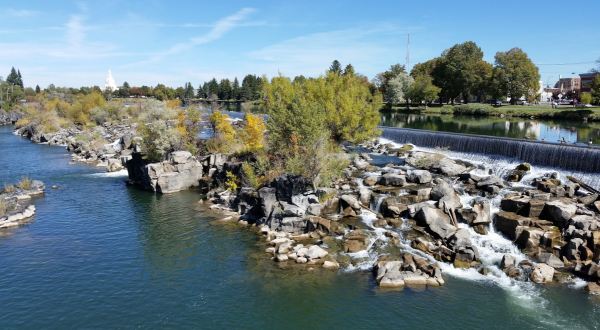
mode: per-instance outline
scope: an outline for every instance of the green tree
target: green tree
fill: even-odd
[[[17,72],[18,79],[17,83],[23,90],[24,86],[22,78],[20,71],[19,69]]]
[[[7,75],[6,82],[10,85],[19,85],[20,87],[19,81],[19,77],[14,67],[12,67],[11,71],[8,76]]]
[[[431,77],[427,75],[421,74],[416,76],[413,83],[410,87],[408,91],[408,97],[414,102],[421,103],[423,100],[425,103],[425,109],[427,109],[427,105],[438,97],[439,93],[441,89],[433,85]]]
[[[377,125],[379,121],[379,109],[382,103],[381,94],[372,95],[367,84],[359,77],[355,75],[339,75],[334,72],[330,72],[325,76],[307,80],[303,83],[293,84],[289,78],[280,75],[272,79],[271,83],[263,79],[265,98],[262,103],[269,114],[268,126],[272,116],[282,109],[299,109],[293,111],[302,111],[302,105],[311,111],[322,111],[324,125],[327,129],[329,137],[338,144],[344,141],[360,142],[378,135]],[[310,116],[320,118],[311,112]],[[316,127],[316,135],[321,129]]]
[[[401,72],[398,74],[388,82],[386,89],[386,96],[388,103],[390,107],[394,105],[399,103],[404,100],[408,103],[408,99],[407,94],[412,83],[413,83],[414,79],[410,76],[404,72]]]
[[[482,82],[483,78],[479,76],[478,63],[483,59],[483,53],[480,48],[473,42],[469,41],[464,43],[455,45],[442,53],[432,72],[435,85],[441,88],[441,96],[450,99],[453,103],[456,98],[462,96],[465,101],[469,100],[472,94],[476,92]]]
[[[38,86],[40,85],[36,85],[35,91],[36,93],[40,93],[41,91],[40,87]]]
[[[338,74],[338,75],[342,73],[342,67],[339,61],[335,60],[334,60],[330,66],[327,72],[334,73]]]
[[[420,75],[427,75],[431,76],[438,60],[441,58],[437,57],[435,58],[427,61],[423,63],[418,63],[414,65],[410,73],[410,75],[414,78],[415,78]]]
[[[593,99],[596,103],[600,103],[600,74],[597,74],[593,80],[591,84],[591,92],[590,92]]]
[[[585,105],[588,104],[590,104],[592,101],[592,97],[590,93],[582,93],[581,98],[581,103]]]
[[[388,94],[387,89],[391,80],[401,74],[406,72],[405,65],[395,64],[390,66],[390,69],[384,72],[378,73],[373,80],[372,83],[380,92],[387,99]]]
[[[231,98],[235,100],[240,100],[240,85],[239,81],[237,77],[235,77],[232,86],[232,93]]]
[[[346,75],[354,75],[355,73],[355,71],[352,65],[350,64],[348,64],[345,68],[343,74]]]
[[[514,48],[506,52],[498,52],[495,56],[495,62],[496,66],[499,70],[500,90],[509,97],[511,98],[511,104],[516,104],[517,100],[528,93],[528,90],[532,84],[538,84],[540,79],[539,68],[529,59],[528,55],[519,48]]]
[[[120,97],[129,97],[130,95],[130,86],[126,80],[120,88],[119,87],[119,92],[118,92]]]
[[[223,100],[227,100],[231,99],[232,94],[232,90],[233,90],[230,82],[229,79],[222,79],[220,82],[219,87],[219,91],[218,95],[219,99]]]

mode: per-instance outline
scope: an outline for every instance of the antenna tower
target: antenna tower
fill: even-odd
[[[408,34],[407,44],[407,48],[406,65],[406,70],[408,73],[409,69],[409,55],[410,39],[410,34]]]

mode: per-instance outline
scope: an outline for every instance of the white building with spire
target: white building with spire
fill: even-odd
[[[103,91],[109,89],[112,91],[114,91],[118,89],[114,79],[112,76],[111,70],[109,68],[107,77],[105,83],[103,90]]]

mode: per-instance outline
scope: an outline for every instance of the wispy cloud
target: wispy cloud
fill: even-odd
[[[234,28],[243,25],[239,22],[242,21],[248,16],[256,11],[254,8],[244,8],[243,9],[234,14],[217,21],[209,32],[199,37],[191,38],[187,42],[174,45],[167,50],[157,54],[148,60],[128,65],[129,66],[133,66],[158,62],[159,61],[168,56],[177,54],[197,46],[217,40],[223,37],[226,33]]]
[[[337,59],[344,64],[351,63],[358,72],[371,72],[378,69],[376,64],[385,63],[384,67],[390,66],[398,55],[403,45],[389,42],[389,40],[399,34],[406,34],[406,29],[400,29],[394,26],[382,24],[374,27],[345,29],[311,34],[282,41],[255,51],[248,52],[246,56],[251,60],[256,70],[273,75],[279,71],[286,75],[308,74],[314,76],[324,73],[333,60]]]
[[[36,16],[36,15],[40,14],[40,12],[27,10],[22,10],[8,9],[7,12],[10,15],[16,17],[20,17],[20,18]]]

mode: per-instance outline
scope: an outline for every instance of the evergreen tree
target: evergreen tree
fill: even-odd
[[[17,84],[23,89],[24,87],[22,77],[20,71],[20,70],[17,71],[18,79]]]
[[[236,76],[235,78],[232,87],[232,93],[231,98],[235,100],[239,100],[240,89],[240,85],[238,80]]]
[[[218,96],[219,94],[219,85],[215,77],[208,83],[207,90],[207,98],[213,97],[212,96],[213,94]]]
[[[36,93],[40,93],[41,91],[40,87],[38,86],[40,85],[36,85],[35,91]]]
[[[231,94],[232,88],[229,80],[227,79],[222,79],[220,82],[219,87],[219,91],[218,95],[219,99],[224,100],[228,100],[231,98]]]
[[[354,75],[355,73],[355,71],[352,65],[350,64],[348,64],[344,70],[343,74],[346,75]]]
[[[208,86],[206,82],[205,82],[201,85],[199,85],[198,94],[197,92],[197,97],[203,99],[207,98],[207,93],[206,93]]]
[[[334,60],[329,68],[328,72],[330,72],[338,74],[338,75],[342,73],[342,67],[339,61],[335,60]]]
[[[184,99],[190,99],[194,97],[194,90],[192,85],[191,82],[187,82],[185,88]]]
[[[19,85],[20,87],[19,81],[19,77],[14,67],[13,66],[10,73],[7,77],[6,82],[10,84],[11,85]]]

